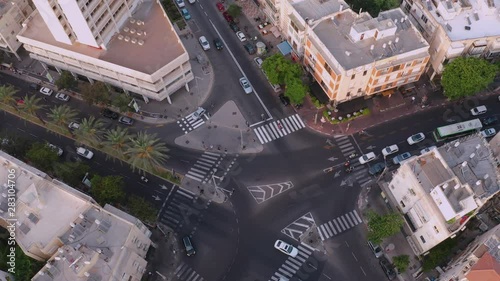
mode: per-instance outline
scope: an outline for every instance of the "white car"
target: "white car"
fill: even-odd
[[[185,4],[183,0],[175,0],[176,4],[180,7],[178,8],[182,8],[185,7]]]
[[[68,128],[73,129],[71,130],[75,130],[79,129],[80,125],[79,123],[75,122],[70,122],[68,126]]]
[[[360,164],[364,164],[369,162],[375,159],[376,159],[376,157],[375,153],[371,152],[370,152],[366,154],[361,156],[358,160],[359,160]]]
[[[210,45],[208,41],[205,36],[201,36],[200,38],[199,36],[199,42],[203,49],[204,50],[206,51],[210,49]]]
[[[248,94],[252,93],[253,90],[250,84],[246,78],[244,77],[243,77],[239,79],[240,84],[243,89],[244,90],[246,94]]]
[[[470,110],[471,114],[475,116],[483,114],[487,112],[487,110],[486,106],[482,105],[474,108],[473,108]]]
[[[125,116],[121,116],[118,120],[119,123],[131,126],[132,124],[133,126],[134,120],[130,118]]]
[[[77,147],[76,151],[78,155],[79,155],[86,158],[87,159],[92,159],[92,158],[94,154],[93,152],[85,148],[81,147]]]
[[[55,145],[48,143],[47,146],[52,150],[57,153],[58,156],[62,156],[63,152],[63,150],[59,147]]]
[[[280,240],[277,240],[274,245],[275,248],[288,255],[292,257],[296,257],[298,253],[298,249],[289,244],[284,242]]]
[[[239,40],[242,42],[246,41],[246,38],[243,32],[239,31],[237,32],[236,33],[236,34]]]
[[[382,151],[383,156],[385,157],[394,153],[398,152],[399,150],[398,146],[395,144],[393,145],[392,145],[385,147]]]
[[[261,68],[262,68],[263,61],[260,57],[256,57],[255,59],[254,57],[254,61],[260,69]]]
[[[481,135],[486,138],[492,137],[496,135],[496,130],[494,128],[491,128],[481,131]]]
[[[45,87],[40,87],[42,88],[38,91],[41,93],[47,96],[51,96],[53,92],[54,91],[50,89]]]
[[[429,152],[434,149],[438,147],[434,146],[429,146],[431,147],[427,147],[421,150],[420,153],[420,154],[424,154],[428,152]]]
[[[192,116],[193,120],[197,120],[201,118],[202,118],[202,117],[206,112],[206,110],[204,108],[200,107],[198,107],[196,111],[192,113]]]
[[[68,100],[69,102],[70,97],[68,95],[61,93],[57,93],[55,96],[56,99],[67,102]]]
[[[408,144],[411,145],[418,143],[424,140],[425,139],[425,135],[422,133],[418,133],[411,136],[407,139]]]

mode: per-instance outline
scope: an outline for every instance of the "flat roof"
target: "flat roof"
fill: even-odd
[[[186,52],[171,23],[164,13],[162,8],[156,1],[150,0],[144,0],[133,13],[133,18],[127,19],[120,29],[120,33],[115,34],[109,43],[106,50],[84,45],[77,42],[72,45],[68,45],[55,40],[39,13],[37,12],[32,15],[27,27],[19,35],[24,37],[63,49],[101,60],[124,67],[148,74],[152,74]],[[133,24],[130,20],[135,20]],[[136,39],[134,44],[132,39]],[[144,44],[140,46],[139,42]],[[140,31],[140,35],[136,32]],[[131,33],[133,29],[135,32]]]
[[[343,9],[349,8],[349,6],[346,2],[339,0],[289,0],[291,4],[297,12],[304,20],[306,19],[317,20],[321,18],[340,11],[342,5]]]
[[[498,9],[500,9],[500,0],[463,0],[457,1],[433,0],[421,5],[429,11],[437,22],[441,25],[452,41],[480,38],[500,35],[500,19]],[[471,29],[466,29],[467,25]]]
[[[344,69],[347,70],[372,63],[379,60],[420,49],[428,46],[428,44],[411,24],[409,20],[401,21],[406,15],[399,8],[380,13],[378,17],[374,19],[367,13],[357,14],[350,9],[338,14],[332,19],[325,19],[313,29],[319,39],[331,53]],[[375,39],[374,37],[368,38],[355,42],[350,37],[350,32],[352,27],[358,30],[368,27],[373,30],[375,27],[378,31],[396,27],[395,35]],[[427,55],[427,52],[417,55],[420,56]],[[370,49],[373,44],[373,50]]]

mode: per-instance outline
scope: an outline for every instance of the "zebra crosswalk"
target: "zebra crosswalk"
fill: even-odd
[[[182,262],[176,269],[173,274],[180,280],[187,281],[202,281],[205,279],[204,278],[200,276],[197,272],[190,267],[186,263]]]
[[[368,170],[365,165],[360,164],[358,161],[352,161],[351,165],[353,169],[352,173],[357,182],[362,186],[368,183],[374,179],[369,175]],[[355,146],[353,145],[349,136],[342,135],[334,136],[335,141],[340,150],[346,159],[349,159],[349,156],[357,152]]]
[[[270,123],[254,128],[253,130],[259,140],[261,144],[267,143],[283,137],[289,134],[305,127],[305,125],[298,114],[293,115],[283,119],[274,121]]]
[[[190,220],[186,216],[196,213],[199,210],[193,209],[193,200],[195,199],[195,195],[189,191],[183,189],[177,188],[172,190],[167,197],[165,201],[165,205],[162,209],[159,218],[159,222],[168,226],[174,230],[181,227]],[[206,203],[210,205],[210,202]]]
[[[176,121],[179,126],[184,132],[186,134],[195,129],[199,127],[205,123],[205,119],[203,117],[207,118],[208,119],[207,115],[202,115],[204,116],[199,118],[195,118],[194,116],[196,112],[193,112],[180,120]]]
[[[277,281],[281,278],[291,279],[306,261],[310,256],[315,249],[308,245],[301,243],[297,248],[299,252],[296,257],[289,256],[285,262],[274,274],[270,279],[270,281]]]
[[[339,234],[361,223],[362,221],[356,210],[352,211],[323,224],[318,227],[318,231],[321,239],[323,241],[329,238]]]
[[[226,153],[222,154],[206,151],[202,155],[188,172],[185,177],[188,177],[199,182],[205,183],[209,181],[211,175],[215,172],[214,168],[220,167],[219,166],[226,155]]]

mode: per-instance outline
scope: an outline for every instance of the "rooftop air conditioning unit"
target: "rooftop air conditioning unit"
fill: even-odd
[[[138,43],[138,44],[142,46],[142,44],[143,46],[145,42],[143,40],[139,40]]]

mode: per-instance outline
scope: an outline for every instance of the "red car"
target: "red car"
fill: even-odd
[[[224,12],[225,11],[225,7],[224,6],[221,2],[217,2],[216,5],[217,9],[221,12]]]
[[[230,16],[228,12],[223,12],[223,16],[226,20],[228,23],[233,22],[233,19],[231,15]]]

